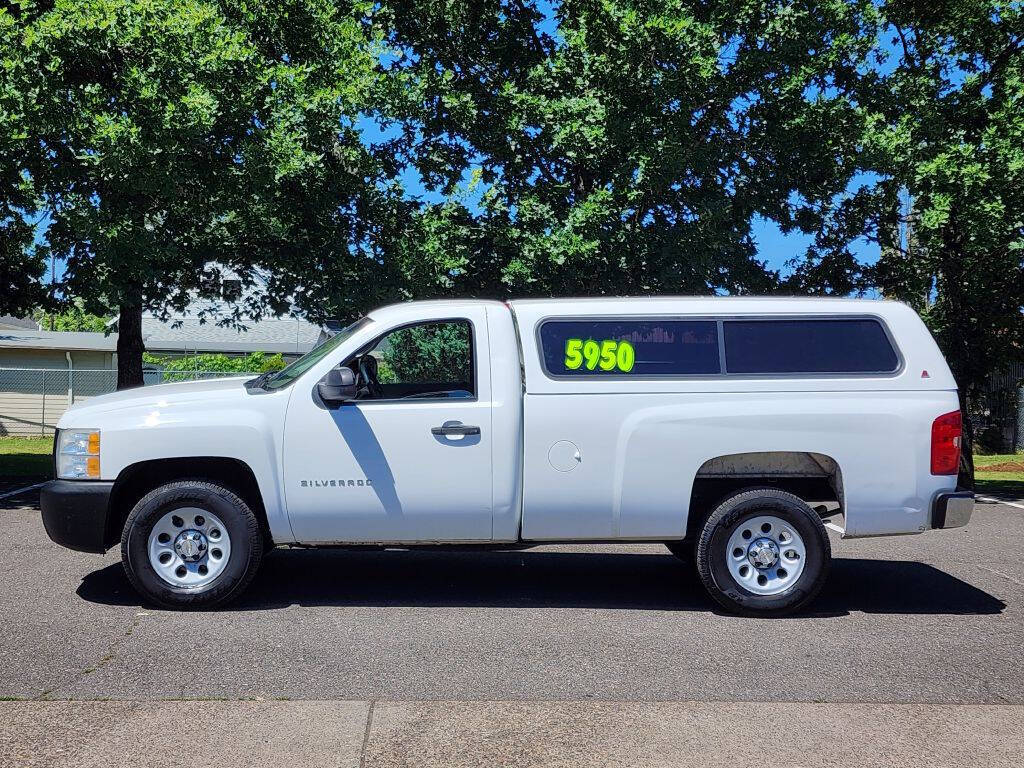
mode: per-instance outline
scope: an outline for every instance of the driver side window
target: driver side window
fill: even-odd
[[[357,374],[360,391],[358,399],[454,398],[471,398],[475,396],[475,389],[471,324],[465,320],[445,320],[424,323],[395,329],[384,336],[360,359]]]

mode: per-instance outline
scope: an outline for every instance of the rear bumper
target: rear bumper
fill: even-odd
[[[45,484],[41,490],[40,503],[44,527],[51,540],[60,545],[73,550],[94,553],[104,553],[107,548],[107,527],[110,496],[114,483],[105,481],[82,481],[54,480]]]
[[[938,495],[932,505],[931,525],[932,529],[945,529],[962,527],[968,524],[972,515],[974,504],[974,494],[970,491],[956,491]]]

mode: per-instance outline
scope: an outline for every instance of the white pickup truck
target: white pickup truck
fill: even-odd
[[[900,303],[838,299],[636,298],[555,300],[414,302],[377,309],[279,372],[248,380],[236,378],[152,386],[96,397],[65,412],[55,437],[56,478],[41,491],[42,518],[50,538],[66,547],[100,554],[119,541],[127,578],[146,597],[164,607],[211,607],[237,596],[251,581],[265,552],[275,546],[526,545],[543,542],[664,542],[675,555],[693,562],[710,595],[728,610],[757,615],[783,614],[808,604],[824,584],[832,555],[824,521],[851,537],[915,533],[967,524],[973,507],[973,494],[956,490],[961,433],[956,385],[937,346],[916,313]]]

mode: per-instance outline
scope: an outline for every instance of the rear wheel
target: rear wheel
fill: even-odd
[[[246,502],[230,490],[212,483],[198,480],[185,480],[168,483],[153,490],[137,503],[124,525],[121,547],[123,565],[130,581],[137,591],[157,604],[169,608],[208,608],[223,604],[242,592],[258,570],[264,549],[259,523]]]
[[[705,523],[698,541],[696,558],[699,575],[709,594],[726,609],[740,613],[765,616],[784,615],[805,606],[816,597],[825,582],[831,561],[831,549],[827,533],[817,513],[798,497],[778,489],[760,488],[741,492],[724,500],[711,514]]]

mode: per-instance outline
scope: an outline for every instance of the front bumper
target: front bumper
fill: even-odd
[[[109,481],[90,481],[54,480],[45,484],[41,490],[40,503],[44,527],[51,540],[60,545],[73,550],[94,553],[106,552],[109,503],[114,483]]]
[[[974,504],[974,494],[970,491],[956,491],[938,495],[932,505],[931,525],[932,529],[945,529],[962,527],[968,524],[972,515]]]

